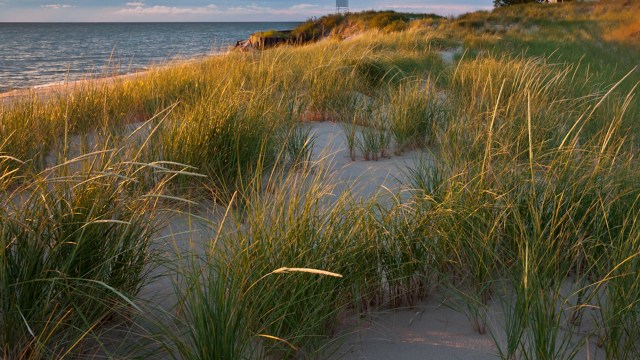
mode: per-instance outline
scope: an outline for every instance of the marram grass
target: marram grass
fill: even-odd
[[[156,264],[149,261],[158,223],[154,221],[160,206],[184,210],[182,198],[224,208],[224,216],[209,224],[211,237],[198,247],[206,251],[162,259],[175,271],[176,309],[161,309],[167,316],[147,334],[165,354],[177,359],[323,358],[340,343],[336,325],[344,313],[359,314],[382,307],[415,306],[432,293],[448,295],[451,306],[466,314],[473,328],[495,339],[497,352],[504,359],[572,359],[594,337],[609,359],[633,359],[640,353],[638,268],[640,172],[637,156],[637,72],[622,59],[615,71],[593,73],[605,56],[597,48],[598,37],[585,37],[578,25],[568,25],[563,38],[572,49],[580,37],[586,44],[580,61],[532,48],[530,53],[517,51],[520,45],[531,44],[534,25],[547,37],[549,24],[538,18],[545,7],[521,7],[522,13],[478,13],[460,18],[415,21],[406,31],[387,34],[375,31],[340,41],[331,39],[303,47],[285,47],[257,53],[238,53],[162,68],[111,83],[89,82],[65,95],[27,98],[0,108],[0,168],[2,253],[0,335],[3,357],[34,359],[86,355],[104,323],[139,316],[137,294]],[[434,160],[424,160],[397,178],[404,184],[396,193],[382,190],[363,200],[340,185],[326,163],[315,161],[313,132],[299,120],[341,121],[351,159],[373,160],[408,151],[428,151]],[[579,12],[590,4],[576,4],[563,24],[601,12],[600,4],[587,16]],[[435,50],[464,48],[451,65],[441,60]],[[488,309],[498,303],[505,315],[504,325],[496,328]],[[578,332],[589,307],[596,311],[587,337]],[[507,15],[519,28],[499,29],[496,14]]]

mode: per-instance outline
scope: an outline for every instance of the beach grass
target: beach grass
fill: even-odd
[[[640,164],[638,160],[638,72],[633,62],[640,50],[624,32],[633,27],[633,8],[615,1],[607,8],[604,4],[528,5],[470,14],[454,19],[418,19],[399,29],[369,30],[354,36],[352,27],[335,21],[345,40],[335,36],[301,47],[285,46],[258,52],[240,52],[152,69],[148,72],[107,81],[94,79],[46,96],[32,94],[0,106],[0,229],[2,244],[0,256],[0,345],[3,357],[21,359],[81,356],[100,346],[100,328],[112,321],[127,323],[142,315],[137,296],[159,263],[170,263],[177,304],[147,332],[165,354],[176,359],[308,358],[327,356],[340,345],[341,319],[381,308],[415,306],[432,294],[444,294],[447,305],[464,313],[475,331],[492,337],[501,359],[572,359],[595,337],[609,359],[632,359],[640,355],[639,325]],[[312,121],[340,121],[351,161],[378,160],[412,151],[423,152],[422,160],[398,176],[399,189],[380,188],[364,197],[338,180],[334,169],[318,155]],[[166,209],[182,212],[196,201],[225,214],[206,223],[209,237],[189,254],[167,254],[158,262],[151,261],[161,224],[157,217]],[[498,304],[505,320],[497,327],[489,309]],[[579,330],[589,308],[592,325],[586,335]],[[437,52],[455,51],[453,64]]]
[[[139,310],[132,300],[146,282],[151,256],[150,245],[157,231],[153,212],[162,186],[143,192],[135,189],[133,176],[144,164],[114,162],[113,154],[105,151],[86,154],[13,184],[3,193],[1,222],[2,240],[1,267],[2,297],[1,345],[4,358],[33,359],[66,357],[86,349],[84,344],[95,337],[93,330],[98,330],[103,323],[111,321],[124,321]],[[82,170],[72,173],[68,170],[74,165],[81,165]]]

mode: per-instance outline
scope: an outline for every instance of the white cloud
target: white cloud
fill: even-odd
[[[283,20],[295,18],[299,19],[311,16],[319,16],[333,11],[332,7],[323,6],[306,3],[295,4],[284,8],[279,8],[255,4],[249,4],[242,6],[220,7],[213,4],[205,6],[166,6],[160,5],[152,6],[136,4],[138,2],[142,3],[142,1],[128,2],[128,6],[113,10],[113,15],[121,17],[138,18],[147,20],[152,18],[156,21],[160,21],[169,17],[173,19],[179,18],[187,20],[198,19],[202,20],[209,19],[232,21],[262,21],[265,19],[272,19]]]
[[[126,3],[127,6],[140,7],[145,5],[145,3],[140,1],[135,1],[137,2],[130,2]]]
[[[219,13],[217,6],[213,5],[202,7],[186,7],[154,6],[148,7],[131,5],[135,7],[121,9],[116,12],[117,14],[126,15],[196,15],[215,14]]]
[[[245,15],[266,15],[264,14],[273,15],[296,16],[305,15],[307,16],[312,15],[323,15],[334,10],[333,8],[326,7],[322,7],[318,5],[308,4],[299,4],[286,8],[277,8],[265,7],[254,4],[249,5],[237,7],[233,7],[226,9],[226,13],[240,16]]]
[[[40,7],[44,8],[56,10],[66,8],[71,8],[74,6],[63,4],[49,4],[47,5],[43,5]]]
[[[290,7],[291,10],[302,10],[311,9],[319,7],[319,5],[311,4],[306,4],[302,3],[304,4],[297,4]]]
[[[250,13],[267,13],[273,10],[272,8],[264,7],[259,6],[255,4],[251,4],[251,5],[242,6],[238,7],[234,7],[228,8],[228,11],[234,13],[243,13],[241,12]]]
[[[381,5],[381,8],[395,10],[412,12],[427,12],[440,14],[442,15],[447,14],[460,14],[482,9],[485,10],[489,10],[493,8],[490,6],[484,6],[444,4],[433,5],[423,4],[391,4],[389,5]]]

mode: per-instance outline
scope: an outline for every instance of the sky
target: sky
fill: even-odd
[[[318,17],[335,11],[335,0],[205,0],[0,0],[0,22],[101,22],[192,21],[302,21],[314,16]],[[368,0],[349,0],[350,11],[389,9],[402,12],[433,13],[446,16],[459,14],[476,10],[491,9],[493,0]]]

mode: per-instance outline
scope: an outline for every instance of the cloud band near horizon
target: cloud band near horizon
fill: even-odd
[[[307,0],[300,2],[293,0],[278,0],[254,2],[223,0],[141,0],[125,1],[71,0],[55,2],[44,0],[0,0],[0,22],[76,21],[80,22],[121,21],[125,22],[134,21],[302,21],[310,17],[323,15],[334,12],[336,0],[312,3]],[[491,9],[492,0],[479,0],[429,1],[407,0],[398,2],[382,0],[373,3],[357,0],[350,0],[351,11],[372,10],[392,10],[405,12],[432,13],[446,16],[484,9]]]

